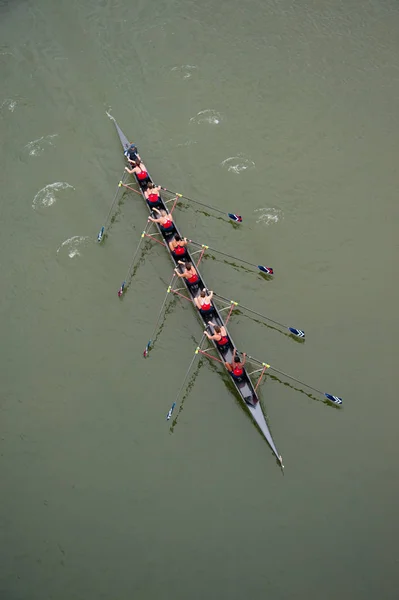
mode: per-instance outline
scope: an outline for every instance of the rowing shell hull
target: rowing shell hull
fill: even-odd
[[[245,371],[245,377],[243,381],[238,382],[231,378],[232,383],[236,389],[243,403],[250,413],[254,421],[271,448],[281,465],[281,458],[276,447],[267,423],[257,395],[249,375]],[[229,333],[228,334],[230,345],[227,352],[221,352],[220,348],[213,342],[215,348],[219,355],[220,360],[230,362],[232,359],[233,350],[236,347]],[[124,152],[130,146],[130,142],[117,123],[115,119],[111,117],[114,123]],[[214,313],[212,320],[218,324],[226,327],[218,309],[213,302]],[[164,237],[166,244],[165,244],[174,266],[176,266],[176,261],[170,250],[164,234],[157,224],[159,233]],[[199,284],[200,289],[207,288],[198,268],[196,267],[197,272],[200,279]],[[202,321],[204,326],[207,327],[207,322],[200,312],[196,310],[197,314]],[[148,205],[142,189],[139,185],[142,197],[150,213],[151,209]],[[191,297],[194,297],[193,289],[186,284],[187,291]],[[176,231],[182,238],[184,237],[179,231],[175,223],[174,223]],[[190,261],[195,264],[187,249]],[[168,210],[166,204],[164,204],[165,210]],[[181,280],[185,283],[185,279]]]

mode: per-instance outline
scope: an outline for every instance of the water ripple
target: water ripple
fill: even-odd
[[[190,123],[200,124],[205,123],[213,125],[217,125],[221,123],[222,118],[221,114],[217,111],[213,109],[204,109],[206,110],[199,111],[195,117],[190,118]]]
[[[56,192],[70,188],[74,190],[75,188],[69,184],[65,182],[54,182],[43,187],[35,196],[32,204],[32,208],[37,209],[43,207],[48,207],[52,205],[56,202]]]
[[[30,156],[38,156],[42,154],[47,146],[54,146],[52,139],[58,136],[58,134],[51,134],[46,136],[43,136],[26,144],[24,148],[28,150]]]
[[[14,112],[14,110],[18,102],[12,99],[6,98],[6,100],[5,98],[0,106],[0,112],[4,107],[4,109],[8,109],[9,111]]]
[[[278,222],[283,219],[283,212],[279,209],[271,207],[272,208],[267,208],[263,208],[255,209],[254,213],[258,213],[256,223],[261,225],[268,226],[272,224],[276,224]]]
[[[80,249],[88,245],[90,241],[90,236],[74,236],[64,241],[61,245],[57,250],[57,255],[60,251],[68,253],[67,254],[70,259],[81,256]]]
[[[184,79],[186,79],[191,78],[191,77],[193,73],[199,67],[192,65],[182,65],[180,66],[176,66],[171,69],[172,72],[175,72],[179,75]]]
[[[233,156],[228,158],[221,162],[221,166],[225,167],[229,171],[234,173],[239,174],[247,170],[255,168],[255,163],[251,160],[246,158],[242,155]]]

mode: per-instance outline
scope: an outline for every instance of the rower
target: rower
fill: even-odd
[[[213,314],[214,310],[212,304],[211,304],[213,296],[213,291],[208,291],[204,288],[193,300],[194,303],[203,317],[209,317]]]
[[[186,282],[189,287],[197,286],[199,281],[199,277],[196,270],[190,262],[186,263],[178,259],[178,264],[182,265],[184,268],[183,272],[179,272],[179,268],[175,268],[176,275],[180,278],[185,278]]]
[[[136,177],[141,188],[145,188],[149,180],[149,176],[145,166],[139,159],[132,163],[132,170],[125,166],[125,170],[130,174],[135,173]]]
[[[212,325],[214,329],[214,334],[210,335],[205,329],[204,333],[209,340],[214,340],[219,348],[222,352],[227,349],[230,343],[227,333],[226,328],[222,326],[215,325],[212,321],[209,321],[209,325]]]
[[[177,259],[186,257],[187,255],[186,247],[187,243],[187,238],[182,239],[180,235],[175,234],[174,238],[169,242],[169,248],[172,253],[173,257]]]
[[[147,187],[148,188],[144,191],[144,195],[150,208],[162,206],[161,199],[159,193],[159,192],[161,188],[160,186],[155,186],[153,182],[148,182]]]
[[[141,158],[138,152],[137,146],[133,143],[131,143],[125,151],[124,153],[128,161],[131,163],[138,161],[141,161]]]
[[[244,368],[246,360],[246,353],[243,353],[243,362],[238,355],[237,357],[237,351],[235,347],[234,349],[231,363],[226,362],[225,364],[226,368],[229,372],[234,380],[238,381],[242,381],[244,373]]]
[[[162,232],[166,235],[171,234],[175,231],[175,227],[174,227],[172,214],[163,209],[159,210],[160,209],[154,207],[153,210],[154,213],[158,213],[160,215],[158,218],[148,217],[148,220],[159,224]]]

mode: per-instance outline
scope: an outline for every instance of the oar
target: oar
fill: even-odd
[[[188,368],[183,379],[178,392],[172,406],[171,411],[177,403],[182,393],[191,370],[195,360],[201,349],[202,344],[205,338],[205,334],[203,334],[199,344],[196,349]],[[179,410],[173,424],[172,429],[176,423],[183,406],[184,399],[183,397],[183,401],[179,408]],[[169,412],[168,415],[169,417]]]
[[[133,266],[140,247],[145,236],[146,236],[147,230],[151,225],[153,223],[149,222],[145,230],[142,232],[140,240],[138,245],[135,251],[130,265],[127,274],[118,291],[118,297],[121,297],[126,288],[126,284],[130,283],[129,282],[129,277],[130,277]]]
[[[174,272],[173,275],[168,287],[167,290],[165,297],[163,302],[153,331],[151,337],[147,343],[145,348],[143,352],[143,357],[146,358],[148,357],[155,334],[157,330],[158,326],[160,320],[166,303],[169,297],[169,294],[172,289],[172,285],[175,277],[177,276]]]
[[[343,399],[337,396],[332,395],[328,393],[323,392],[318,389],[313,387],[278,369],[260,361],[249,355],[247,355],[247,358],[263,366],[267,366],[267,368],[278,373],[283,376],[294,381],[299,384],[320,394],[326,397],[328,400],[337,405],[342,405]]]
[[[293,327],[289,327],[266,316],[240,304],[225,297],[218,294],[214,293],[214,296],[231,303],[245,310],[250,313],[254,314],[264,319],[280,326],[287,329],[294,335],[300,338],[304,338],[306,333],[302,330]]]
[[[116,191],[110,208],[106,218],[104,224],[100,230],[97,237],[97,241],[100,242],[102,241],[104,234],[106,226],[107,228],[109,218],[112,212],[119,193],[119,188],[123,185],[123,181],[126,174],[126,172],[123,173],[122,179],[119,183]]]
[[[226,213],[218,208],[214,207],[188,197],[176,192],[174,192],[162,186],[161,189],[169,193],[186,200],[197,204],[210,209],[221,214],[226,215]],[[241,216],[234,213],[227,213],[227,216],[232,220],[240,224],[243,220]]]
[[[195,245],[227,257],[241,262],[250,266],[254,267],[263,272],[270,275],[274,273],[273,267],[268,267],[261,265],[257,265],[249,262],[243,259],[235,257],[229,254],[222,252],[211,247],[203,244],[201,244],[192,240],[187,240],[191,243]]]

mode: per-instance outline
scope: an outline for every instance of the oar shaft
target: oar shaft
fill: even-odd
[[[126,276],[125,280],[128,286],[129,282],[129,278],[135,262],[136,257],[139,251],[141,245],[147,233],[147,231],[151,225],[151,221],[142,233],[141,236],[139,243],[136,248]]]
[[[270,365],[268,367],[269,369],[278,373],[283,376],[288,378],[297,383],[322,395],[325,393],[318,389],[313,387],[306,383]],[[259,364],[260,365],[264,366],[265,363],[247,354],[247,358]]]
[[[205,337],[204,333],[199,344],[193,356],[189,366],[183,380],[176,397],[175,402],[176,404],[183,390],[190,372],[194,362],[200,350]]]
[[[112,212],[119,193],[119,188],[121,187],[120,183],[121,184],[123,185],[125,174],[126,176],[126,174],[125,170],[123,176],[122,174],[122,179],[118,185],[117,189],[114,196],[112,203],[104,223],[104,229],[106,229],[108,222],[110,216]]]
[[[202,244],[199,243],[193,240],[189,240],[189,242],[197,246],[202,247],[208,249],[213,252],[217,253],[223,256],[236,260],[240,262],[256,268],[258,268],[258,265],[256,265],[245,260],[234,256],[215,249],[209,246]]]
[[[168,286],[166,294],[164,299],[153,331],[150,340],[151,341],[153,340],[156,332],[166,303],[169,297],[169,294],[172,288],[173,282],[176,275],[174,273],[170,282]]]
[[[206,204],[188,197],[176,192],[174,192],[166,188],[161,188],[161,189],[186,200],[192,202],[210,209],[221,214],[225,215],[227,214],[223,211],[215,207]]]
[[[270,318],[239,303],[238,302],[238,306],[246,311],[262,318],[282,327],[287,328],[289,328],[287,326]],[[228,302],[232,301],[225,297],[218,294],[213,294],[217,297]]]

